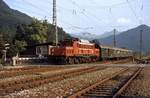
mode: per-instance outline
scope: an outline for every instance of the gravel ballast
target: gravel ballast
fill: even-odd
[[[62,98],[60,97],[71,95],[71,94],[76,92],[93,84],[107,77],[108,77],[114,73],[115,73],[123,69],[124,68],[119,67],[116,67],[112,68],[106,68],[106,69],[93,72],[84,74],[82,75],[77,76],[66,79],[52,83],[46,84],[36,88],[22,91],[18,92],[5,96],[5,98],[11,98],[9,97],[14,98],[18,97],[21,98],[38,98],[36,97],[41,98],[41,97],[52,98]]]
[[[150,96],[150,67],[145,67],[138,76],[137,78],[133,80],[133,81],[129,86],[122,94],[122,96],[139,96],[146,97]]]

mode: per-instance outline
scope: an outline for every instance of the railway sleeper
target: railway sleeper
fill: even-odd
[[[65,77],[59,76],[61,77],[56,77],[47,79],[45,80],[46,79],[42,80],[39,80],[42,78],[43,79],[43,77],[38,78],[40,77],[37,78],[31,78],[27,79],[28,80],[32,80],[33,79],[33,82],[31,83],[29,83],[26,81],[26,83],[24,79],[23,82],[25,83],[20,84],[22,83],[18,84],[17,84],[13,86],[11,84],[11,87],[9,88],[8,87],[6,91],[7,91],[8,94],[10,92],[8,92],[9,90],[10,89],[12,90],[11,92],[10,90],[11,94],[12,92],[13,91],[18,91],[26,89],[33,88],[37,86],[38,86],[48,83],[52,82],[66,78],[71,77],[69,76],[73,76],[71,74],[67,73]],[[78,72],[72,73],[75,75],[83,73],[84,72],[80,72],[76,71]],[[92,69],[87,69],[87,73],[88,72]],[[94,69],[94,68],[93,67],[92,72]],[[96,70],[97,70],[97,68],[95,69]],[[49,77],[44,77],[47,78]],[[35,80],[37,79],[38,81]]]
[[[96,88],[93,90],[108,90],[112,89],[113,86],[109,86],[111,87],[102,87]]]
[[[104,92],[90,92],[86,94],[91,94],[104,95],[112,95],[112,93],[111,92],[107,92],[103,91]]]
[[[83,94],[85,95],[80,95],[82,96],[77,98],[112,98],[112,95],[105,95],[93,94]]]
[[[81,97],[76,97],[79,98],[112,98],[112,96],[79,96]]]
[[[14,91],[15,90],[9,87],[8,87],[5,89],[4,90],[5,93],[3,94],[13,93]],[[0,93],[0,95],[1,95],[1,94]]]
[[[104,90],[98,89],[100,90],[94,90],[91,92],[112,92],[112,90],[110,89]]]
[[[0,84],[0,88],[5,88],[11,86],[12,84],[16,84],[15,83],[7,82],[6,83]]]
[[[6,90],[2,89],[0,89],[0,96],[2,96],[6,94],[8,92]]]

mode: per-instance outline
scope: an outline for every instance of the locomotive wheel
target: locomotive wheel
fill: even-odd
[[[64,65],[66,64],[66,60],[63,56],[61,59],[61,64],[65,64]]]
[[[83,63],[86,63],[86,58],[83,58]]]
[[[78,59],[76,58],[74,58],[74,64],[78,64]]]
[[[75,58],[76,65],[77,64],[81,63],[80,62],[79,58]]]
[[[89,62],[91,63],[91,58],[89,58]]]
[[[71,64],[74,64],[74,60],[75,59],[71,58]]]
[[[92,58],[92,62],[95,62],[94,58]]]
[[[70,58],[68,58],[68,64],[72,64],[72,59]]]
[[[81,63],[84,63],[84,59],[82,57],[81,59]]]
[[[79,59],[79,63],[82,63],[82,59],[80,57]]]
[[[88,58],[85,58],[85,63],[88,63]]]

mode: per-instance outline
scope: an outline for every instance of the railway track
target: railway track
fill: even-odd
[[[12,77],[23,75],[38,74],[40,72],[45,72],[57,70],[66,69],[68,68],[62,67],[32,67],[30,68],[23,68],[11,69],[0,71],[0,79],[2,79]]]
[[[60,80],[61,80],[72,77],[83,74],[92,72],[104,69],[107,67],[94,67],[96,66],[92,67],[84,68],[72,71],[70,71],[62,73],[56,74],[51,76],[47,76],[46,74],[46,76],[40,75],[36,77],[32,78],[33,77],[29,78],[26,78],[22,80],[18,81],[13,81],[6,83],[4,83],[0,84],[0,96],[4,96],[17,91],[21,91],[23,90],[32,88],[40,86],[48,83],[53,82]]]
[[[64,97],[67,98],[120,98],[121,93],[125,90],[132,81],[133,80],[136,78],[143,68],[139,68],[133,71],[130,71],[130,69],[125,69],[117,73],[116,73],[108,78],[105,79],[93,85],[78,92],[70,96]]]

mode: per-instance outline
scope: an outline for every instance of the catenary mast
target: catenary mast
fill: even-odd
[[[57,22],[57,13],[56,2],[57,4],[56,0],[53,0],[53,22],[55,35],[55,44],[57,47],[58,43],[58,35]]]

